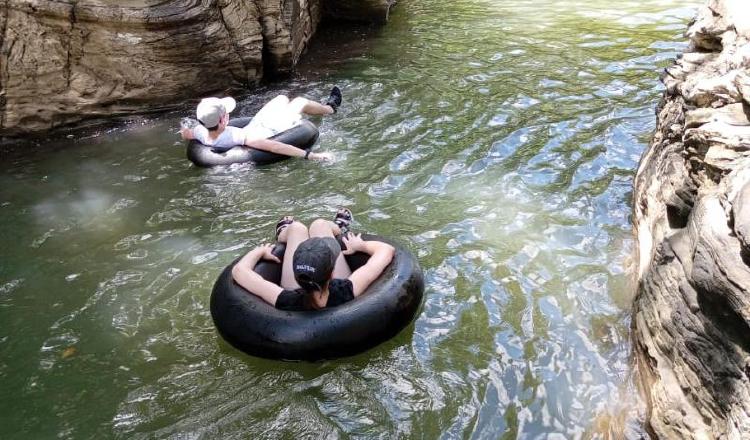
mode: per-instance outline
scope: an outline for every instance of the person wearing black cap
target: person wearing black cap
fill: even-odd
[[[281,286],[266,280],[252,270],[261,259],[280,261],[272,253],[273,245],[267,244],[253,249],[234,266],[232,273],[234,280],[242,287],[279,309],[292,311],[315,310],[336,306],[352,300],[363,293],[381,274],[392,260],[395,250],[390,244],[377,241],[365,241],[358,235],[346,232],[352,219],[349,209],[341,209],[333,222],[321,219],[315,220],[309,228],[287,216],[277,224],[277,241],[287,244],[282,265]],[[366,264],[352,273],[343,256],[362,251],[370,255]],[[334,237],[340,234],[346,250],[343,251]]]
[[[228,125],[229,115],[236,107],[236,101],[231,97],[218,98],[212,97],[202,99],[196,108],[196,116],[200,125],[193,128],[183,127],[180,132],[183,139],[188,140],[195,139],[217,151],[226,151],[236,146],[241,145],[278,154],[295,157],[303,157],[310,160],[332,160],[331,153],[316,153],[307,151],[288,144],[268,139],[274,135],[293,127],[301,120],[303,114],[312,115],[325,115],[335,113],[343,100],[339,87],[334,87],[324,105],[298,96],[290,101],[286,95],[279,95],[264,105],[261,109],[245,127],[233,127]]]

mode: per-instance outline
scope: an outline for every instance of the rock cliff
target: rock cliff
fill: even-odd
[[[286,74],[295,66],[324,14],[362,21],[382,22],[386,19],[393,0],[124,0],[118,3],[99,0],[0,0],[0,135],[21,135],[73,124],[89,119],[162,111],[202,95],[241,90],[255,84],[266,75]]]
[[[750,9],[745,0],[710,0],[687,30],[691,46],[663,76],[666,91],[658,110],[656,134],[642,157],[634,184],[634,225],[638,253],[637,292],[633,313],[634,352],[642,390],[648,404],[647,427],[656,438],[707,439],[711,438],[750,439]]]

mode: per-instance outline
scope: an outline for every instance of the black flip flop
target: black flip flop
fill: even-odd
[[[350,226],[353,221],[353,216],[351,211],[347,208],[343,207],[339,207],[334,218],[334,222],[340,229],[342,234],[345,235],[349,230]]]
[[[278,241],[279,236],[282,231],[287,227],[294,222],[294,220],[293,216],[283,216],[277,223],[275,229],[275,240]]]

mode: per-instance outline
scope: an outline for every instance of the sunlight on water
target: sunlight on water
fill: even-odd
[[[102,131],[80,140],[64,139],[9,155],[0,174],[0,247],[0,374],[6,397],[0,404],[0,438],[603,438],[640,438],[639,405],[630,377],[628,262],[632,244],[629,220],[632,176],[654,125],[654,110],[661,92],[658,75],[685,46],[682,33],[697,3],[666,0],[609,2],[601,1],[410,0],[399,2],[385,28],[340,26],[322,29],[293,79],[263,87],[238,103],[237,116],[250,115],[277,93],[302,94],[320,100],[334,83],[344,89],[344,104],[337,115],[320,120],[320,149],[333,152],[338,160],[330,164],[290,161],[260,169],[245,164],[206,170],[191,166],[175,133],[181,114],[140,120],[120,129]],[[338,204],[352,207],[359,229],[394,237],[412,249],[422,264],[427,286],[424,306],[416,322],[392,340],[360,356],[315,364],[276,362],[248,357],[226,345],[215,332],[208,308],[209,291],[221,270],[251,245],[269,241],[278,217],[289,213],[304,221],[331,216]]]

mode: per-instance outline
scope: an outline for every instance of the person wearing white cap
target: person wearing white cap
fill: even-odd
[[[341,104],[342,96],[339,87],[334,87],[324,105],[301,97],[290,100],[286,95],[279,95],[264,105],[247,126],[241,128],[228,126],[229,114],[236,108],[236,101],[230,97],[219,98],[213,97],[202,99],[196,109],[196,115],[200,125],[193,128],[183,128],[180,132],[183,139],[189,140],[194,139],[219,151],[226,150],[241,145],[278,154],[315,160],[332,160],[331,153],[317,153],[309,152],[288,144],[268,139],[272,136],[293,127],[302,119],[302,115],[325,115],[335,113]]]

